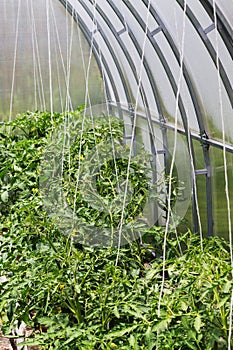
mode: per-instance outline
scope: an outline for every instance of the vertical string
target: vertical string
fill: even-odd
[[[220,72],[219,57],[219,47],[218,36],[217,23],[216,4],[216,0],[213,1],[214,15],[215,32],[216,50],[216,61],[218,76],[218,88],[219,98],[220,112],[221,122],[222,132],[223,154],[224,165],[225,187],[225,191],[227,204],[228,216],[229,241],[230,243],[231,250],[230,251],[232,267],[233,269],[233,261],[232,242],[231,213],[230,202],[229,189],[228,178],[227,167],[226,146],[226,136],[224,118],[223,108],[222,89]]]
[[[51,7],[51,16],[52,18],[55,31],[54,40],[54,47],[55,53],[56,67],[57,77],[58,87],[60,102],[61,110],[63,114],[65,110],[65,108],[62,93],[62,85],[61,78],[60,74],[59,55],[61,56],[61,67],[63,68],[65,84],[66,84],[66,76],[65,71],[63,58],[61,49],[60,44],[60,37],[58,31],[56,17],[54,11],[54,7],[52,2]]]
[[[81,31],[79,27],[79,23],[77,19],[77,27],[79,40],[79,44],[81,56],[83,72],[84,72],[85,82],[87,78],[87,71],[85,63],[85,60],[82,43]],[[87,95],[87,100],[88,104],[90,107],[90,112],[91,110],[91,101],[89,91],[89,89],[88,88]]]
[[[164,287],[165,281],[166,257],[166,248],[167,238],[170,226],[171,206],[172,184],[172,176],[175,164],[175,157],[177,145],[177,127],[178,123],[179,101],[181,91],[183,74],[184,49],[185,40],[186,24],[186,14],[187,4],[186,0],[184,2],[183,14],[182,27],[183,28],[182,33],[181,45],[180,54],[180,66],[177,91],[176,97],[175,114],[175,126],[174,141],[174,145],[169,175],[168,194],[168,200],[167,217],[165,230],[164,237],[163,247],[162,278],[158,303],[158,317],[160,317],[161,309],[161,304]]]
[[[46,104],[45,99],[44,86],[43,82],[41,65],[40,60],[40,54],[38,42],[38,38],[37,34],[35,18],[34,13],[33,4],[32,0],[31,1],[31,15],[32,21],[33,39],[35,51],[35,57],[36,59],[35,64],[38,71],[38,91],[40,104],[40,108],[43,110],[46,110]]]
[[[203,234],[202,227],[201,218],[198,200],[196,199],[198,198],[197,183],[195,169],[195,165],[193,156],[192,151],[192,141],[190,132],[188,132],[188,137],[187,139],[189,152],[191,169],[192,179],[192,187],[193,193],[192,191],[192,196],[195,200],[196,212],[197,217],[200,240],[201,251],[202,249],[203,251]],[[177,40],[179,39],[178,20],[175,12],[175,22],[176,34]],[[190,130],[189,123],[189,118],[187,118],[187,130]],[[189,114],[187,109],[187,115]]]
[[[65,110],[68,111],[73,109],[72,107],[72,103],[69,90],[70,90],[70,81],[71,61],[72,54],[73,36],[74,23],[73,18],[73,8],[72,10],[72,14],[70,15],[67,8],[66,9],[66,28],[67,48],[66,67],[66,105]],[[69,34],[69,22],[71,26],[70,33],[70,37]],[[67,7],[67,2],[66,5]]]
[[[97,0],[94,0],[93,5],[93,19],[91,33],[91,37],[90,50],[87,67],[86,72],[86,76],[85,80],[86,80],[85,90],[85,94],[84,103],[86,107],[87,105],[87,104],[89,93],[89,79],[91,64],[92,57],[93,51],[94,38],[95,30],[97,30],[96,14],[96,10]],[[91,108],[91,106],[89,107]],[[91,109],[89,110],[91,111]],[[84,113],[85,115],[85,112]]]
[[[116,185],[118,189],[118,193],[120,193],[119,175],[117,166],[117,162],[115,149],[114,138],[112,131],[111,121],[111,117],[109,107],[107,95],[106,84],[104,67],[102,59],[102,54],[100,42],[97,37],[98,48],[100,61],[101,71],[103,79],[103,83],[104,93],[106,104],[106,111],[108,118],[108,123],[109,127],[110,135],[112,150],[113,161],[114,165],[114,169],[116,177]]]
[[[59,51],[58,53],[59,49],[58,50],[57,45],[55,45],[55,50],[56,64],[57,76],[58,82],[58,86],[60,102],[61,110],[63,114],[64,110],[64,107],[62,93],[62,86],[61,82],[59,61],[58,59],[59,57]]]
[[[93,50],[94,38],[94,34],[97,27],[96,20],[96,8],[97,0],[93,1],[93,17],[91,33],[90,53],[89,54],[88,61],[85,78],[85,83],[86,81],[85,88],[85,92],[84,105],[86,106],[89,99],[89,79],[91,63]],[[84,110],[81,129],[80,132],[80,142],[79,153],[78,170],[76,183],[75,190],[73,205],[73,217],[75,217],[76,213],[76,202],[78,190],[79,181],[80,177],[80,171],[79,171],[81,163],[81,154],[82,146],[81,148],[82,143],[84,130],[85,126],[86,112],[86,107]],[[91,118],[93,118],[91,106],[90,104],[90,110]]]
[[[68,82],[67,81],[67,76],[64,59],[63,56],[61,47],[60,36],[59,34],[57,22],[54,10],[54,9],[53,5],[51,8],[54,24],[55,29],[56,37],[58,48],[59,49],[55,51],[58,52],[59,50],[59,56],[58,54],[56,58],[57,64],[58,76],[58,80],[60,83],[60,76],[58,66],[59,68],[58,61],[58,57],[60,56],[62,70],[64,75],[65,84],[66,90],[66,94],[70,93],[69,92],[69,88],[67,86]],[[62,111],[66,110],[66,105],[65,103],[65,108],[63,107],[63,103],[61,87],[60,85],[59,90],[61,102]],[[70,94],[68,98],[70,104],[71,106],[71,99]]]
[[[146,18],[146,27],[145,29],[143,42],[142,49],[142,53],[140,61],[140,66],[138,76],[138,84],[137,88],[135,106],[133,122],[132,136],[131,139],[129,153],[126,178],[124,194],[123,199],[122,209],[120,222],[119,229],[118,241],[117,252],[115,263],[115,265],[118,265],[122,237],[123,223],[124,213],[126,205],[127,194],[129,185],[129,180],[130,168],[131,160],[133,152],[133,147],[136,131],[137,115],[137,111],[142,83],[142,77],[144,65],[145,49],[147,40],[149,19],[150,12],[151,0],[148,1],[148,2]],[[128,27],[126,22],[125,20],[125,25],[128,33]]]
[[[201,250],[203,250],[203,235],[201,219],[199,205],[197,198],[198,198],[197,184],[196,177],[194,162],[192,151],[191,152],[192,146],[191,148],[192,142],[190,133],[188,133],[188,140],[189,150],[190,160],[192,172],[192,185],[193,191],[192,196],[194,196],[195,201],[197,218],[198,222],[199,234],[200,238],[200,242]],[[189,122],[188,124],[188,130],[189,128]]]
[[[51,45],[50,26],[50,0],[46,0],[46,9],[47,27],[47,31],[48,49],[48,59],[49,77],[49,83],[50,101],[50,107],[51,115],[53,115],[53,91],[52,78],[52,74],[51,55]]]
[[[231,216],[229,188],[227,168],[226,145],[226,138],[223,108],[222,89],[220,72],[219,57],[219,45],[217,19],[216,0],[213,0],[214,21],[215,29],[216,54],[216,61],[218,77],[218,88],[219,100],[220,112],[222,132],[223,154],[224,167],[225,187],[226,201],[227,203],[228,221],[229,239],[230,253],[232,272],[233,277],[233,262],[232,239]],[[232,323],[233,323],[232,319],[233,297],[233,288],[232,290],[230,307],[231,305],[230,314],[229,324],[228,345],[228,350],[232,349],[231,348],[232,328]]]
[[[10,97],[10,108],[9,117],[9,121],[11,121],[12,117],[13,104],[14,94],[15,77],[16,69],[17,51],[18,45],[19,27],[20,14],[21,4],[21,0],[18,0],[18,7],[16,23],[16,31],[14,49],[13,67],[12,76],[11,94]]]
[[[66,27],[65,25],[66,31],[66,99],[65,110],[68,111],[68,107],[67,94],[69,89],[68,84],[69,84],[68,79],[69,61],[69,35],[68,16],[70,16],[69,12],[68,11],[68,5],[67,0],[66,1],[66,17],[65,15],[66,21]]]
[[[36,65],[36,59],[35,46],[34,33],[33,26],[32,7],[32,0],[27,0],[28,8],[28,15],[30,19],[31,34],[32,50],[32,55],[33,69],[34,87],[34,104],[35,110],[38,110],[37,93],[37,84]]]

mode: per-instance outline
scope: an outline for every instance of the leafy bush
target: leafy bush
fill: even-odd
[[[66,116],[57,114],[52,116],[47,113],[26,113],[10,123],[1,126],[0,154],[1,168],[0,176],[1,246],[1,276],[6,276],[7,280],[1,284],[1,296],[0,307],[2,328],[7,336],[11,333],[16,320],[23,321],[33,330],[33,334],[27,339],[28,344],[37,344],[43,349],[87,349],[175,349],[227,349],[227,340],[229,332],[231,291],[233,286],[228,243],[217,237],[204,239],[202,248],[198,237],[190,232],[178,236],[173,232],[169,232],[166,242],[166,265],[161,258],[164,242],[164,229],[159,227],[148,229],[142,228],[142,242],[136,241],[121,248],[119,261],[116,266],[117,248],[95,248],[81,245],[69,236],[62,234],[48,217],[43,205],[39,186],[40,164],[48,137],[65,120]],[[140,191],[139,181],[145,189],[128,209],[130,215],[139,199],[143,202],[147,189],[145,178],[140,172],[140,167],[135,164],[135,192]],[[102,171],[108,180],[103,186],[99,183],[99,191],[112,198],[114,194],[109,187],[115,180],[110,171],[112,165],[110,161]],[[64,174],[69,180],[69,169],[75,169],[75,162],[80,160],[79,150],[74,149],[71,165],[65,168]],[[67,192],[67,197],[72,201],[74,186],[66,179],[63,184]],[[93,209],[83,202],[84,213],[86,220],[93,219]],[[103,119],[96,127],[100,131],[106,128],[105,139],[109,134],[108,123]],[[83,135],[84,145],[89,148],[94,132]],[[117,139],[122,137],[121,124],[114,120]],[[127,163],[119,164],[119,169],[127,170]],[[85,146],[80,154],[85,157]],[[165,277],[162,292],[161,289],[163,277]],[[142,209],[138,207],[135,216]],[[75,112],[78,118],[80,112]]]

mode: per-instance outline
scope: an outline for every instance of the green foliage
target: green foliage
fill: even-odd
[[[0,154],[1,169],[0,176],[1,247],[0,274],[8,279],[1,283],[0,313],[4,334],[10,334],[16,320],[23,320],[34,332],[27,340],[28,345],[38,344],[43,350],[52,349],[66,350],[71,349],[142,349],[146,350],[161,349],[201,349],[205,350],[218,349],[227,349],[227,342],[230,320],[230,302],[233,285],[228,243],[216,237],[203,241],[203,250],[200,243],[199,237],[189,232],[179,236],[171,230],[166,241],[166,262],[165,267],[161,258],[164,242],[164,228],[142,229],[142,244],[136,241],[121,248],[119,263],[115,265],[117,248],[104,249],[82,246],[74,241],[72,237],[63,235],[48,217],[44,208],[39,187],[40,165],[47,139],[58,126],[62,124],[67,116],[44,113],[28,113],[20,116],[14,121],[1,127]],[[140,172],[141,168],[135,160],[133,167],[135,171],[132,175],[136,200],[128,206],[128,213],[133,217],[139,213],[141,208],[133,212],[137,201],[145,198],[138,183],[142,183],[146,195],[147,187],[146,177]],[[115,178],[111,171],[112,165],[110,160],[100,170],[99,177],[107,177],[106,183],[97,183],[98,191],[111,199],[114,198]],[[72,199],[74,189],[68,175],[75,176],[76,162],[80,160],[79,149],[73,149],[70,166],[66,165],[65,172],[64,190],[67,189],[67,197]],[[86,157],[85,149],[90,149],[92,143],[101,142],[101,129],[106,128],[105,138],[109,135],[108,122],[104,117],[95,130],[100,127],[99,136],[87,131],[83,136],[82,156]],[[118,162],[118,173],[123,178],[128,165],[127,160]],[[94,209],[83,203],[85,210],[86,220],[90,220]],[[116,133],[117,138],[123,137],[120,123],[114,120]],[[161,294],[162,277],[164,273],[165,279],[164,287]]]

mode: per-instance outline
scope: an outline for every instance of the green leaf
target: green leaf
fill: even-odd
[[[0,178],[3,178],[7,172],[8,168],[6,167],[4,168],[3,169],[0,173]]]
[[[107,334],[106,339],[117,338],[117,337],[121,337],[127,333],[129,333],[133,331],[134,329],[138,327],[138,325],[133,325],[135,326],[128,327],[121,330],[112,332]]]
[[[9,198],[9,196],[8,191],[4,191],[1,195],[1,200],[5,203],[7,203]]]
[[[120,315],[117,307],[115,304],[114,311],[113,309],[114,315],[118,318],[120,318]]]
[[[171,319],[169,318],[167,319],[165,319],[159,322],[154,326],[152,330],[153,330],[153,332],[159,331],[157,332],[162,332],[167,329],[169,324],[171,321]]]
[[[134,349],[138,348],[137,345],[137,341],[133,334],[131,334],[129,338],[129,342],[130,346]]]
[[[188,345],[189,349],[197,350],[197,349],[196,345],[195,345],[188,341],[186,341],[184,342]]]
[[[189,305],[183,301],[181,301],[180,306],[182,311],[187,311]]]
[[[227,281],[224,285],[222,289],[222,292],[225,293],[229,293],[229,292],[232,287],[232,281]]]
[[[229,296],[227,296],[223,298],[217,305],[218,308],[220,308],[226,303],[229,298]]]
[[[200,328],[204,325],[201,320],[201,316],[198,314],[195,319],[194,324],[195,329],[198,333],[200,332]]]
[[[15,165],[13,165],[14,171],[19,172],[23,171],[22,170],[22,168],[17,166],[18,165],[13,164]]]

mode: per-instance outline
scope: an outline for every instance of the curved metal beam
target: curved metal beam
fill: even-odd
[[[89,29],[86,24],[83,18],[79,14],[73,6],[66,0],[59,0],[64,6],[68,12],[72,15],[74,20],[78,24],[86,39],[90,46],[92,45],[93,53],[100,70],[100,72],[105,83],[108,94],[108,99],[111,100],[111,98],[107,81],[102,70],[103,66],[111,83],[111,86],[114,92],[115,97],[116,101],[119,101],[118,89],[117,89],[114,78],[112,74],[111,69],[108,64],[104,56],[100,56],[99,46],[93,35],[95,35]],[[106,36],[102,33],[104,37],[105,43],[108,48],[113,59],[122,82],[127,100],[129,104],[131,101],[130,96],[127,85],[124,78],[123,73],[119,64],[117,57],[116,57]],[[84,5],[84,10],[87,11],[87,15],[91,17],[93,21],[93,16],[82,1],[79,1],[80,5]]]
[[[229,26],[229,24],[221,10],[216,5],[217,24],[217,28],[220,35],[232,59],[233,59],[233,28]],[[213,3],[208,0],[199,0],[201,3],[203,7],[208,14],[212,21],[214,22],[214,18]]]
[[[218,57],[214,47],[209,40],[207,35],[202,27],[200,23],[193,13],[190,7],[187,4],[187,11],[186,9],[187,16],[191,22],[201,39],[207,49],[214,64],[216,68],[219,64],[219,73],[228,96],[232,107],[233,107],[233,89],[223,65],[220,59],[218,59],[218,63],[217,62],[217,57]],[[184,0],[176,0],[179,5],[180,5],[183,10],[184,8]]]

